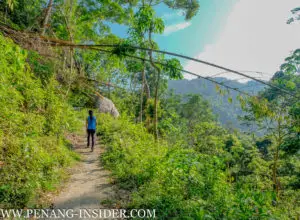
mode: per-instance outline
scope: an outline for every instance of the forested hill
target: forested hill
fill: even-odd
[[[236,91],[232,90],[221,95],[215,84],[209,81],[199,78],[195,79],[189,80],[186,79],[180,80],[170,80],[168,84],[169,90],[173,91],[177,94],[183,95],[190,94],[199,94],[203,96],[203,98],[210,102],[213,112],[217,115],[219,122],[223,125],[227,127],[235,127],[239,128],[244,131],[249,131],[249,126],[244,125],[238,118],[238,116],[242,115],[243,111],[239,102],[236,97],[240,94]],[[223,82],[230,87],[239,89],[246,92],[250,94],[256,94],[261,91],[266,87],[262,84],[254,81],[250,81],[243,83],[233,80],[229,80],[226,78],[218,77],[213,79],[219,82]]]

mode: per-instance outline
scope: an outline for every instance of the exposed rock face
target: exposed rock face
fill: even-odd
[[[119,117],[119,113],[113,102],[109,99],[105,97],[102,97],[98,99],[98,108],[100,112],[105,113],[109,113],[114,117],[116,118]]]

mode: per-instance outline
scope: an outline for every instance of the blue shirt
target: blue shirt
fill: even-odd
[[[89,115],[87,119],[88,121],[88,128],[87,129],[97,130],[96,129],[96,120],[95,116],[92,116],[92,119]]]

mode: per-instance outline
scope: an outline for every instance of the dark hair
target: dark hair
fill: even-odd
[[[89,114],[91,121],[92,119],[93,111],[91,110],[89,110]]]

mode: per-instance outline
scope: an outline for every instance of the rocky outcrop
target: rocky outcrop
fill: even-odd
[[[102,96],[101,99],[99,96],[98,103],[98,108],[100,112],[104,113],[108,113],[112,115],[112,116],[116,118],[119,117],[120,114],[119,113],[113,102],[109,99],[105,97]]]

